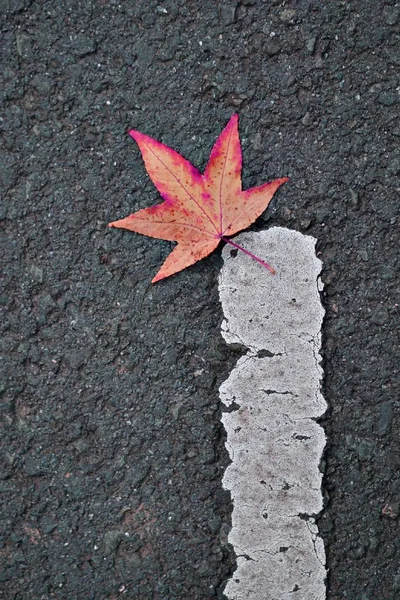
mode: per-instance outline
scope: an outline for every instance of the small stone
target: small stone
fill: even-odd
[[[351,189],[349,191],[349,204],[352,209],[356,210],[360,208],[360,198],[358,193],[357,190]]]
[[[283,22],[288,23],[293,20],[296,15],[296,10],[292,9],[284,9],[280,14],[280,20]]]
[[[369,541],[369,551],[375,553],[379,546],[379,541],[377,537],[371,537]]]
[[[0,163],[0,184],[5,188],[11,187],[14,183],[16,179],[16,167],[14,158],[7,154],[3,153],[2,160]]]
[[[315,215],[317,222],[321,224],[322,223],[329,217],[330,212],[328,208],[323,208],[316,211]]]
[[[245,94],[241,94],[237,95],[233,94],[231,96],[231,101],[234,106],[240,106],[243,102],[243,101],[247,99],[247,95]]]
[[[77,56],[82,57],[88,54],[94,53],[96,49],[96,45],[93,39],[86,36],[82,34],[77,34],[74,38],[72,42],[72,50]]]
[[[97,177],[92,174],[90,174],[82,181],[82,186],[85,191],[90,191],[94,189],[99,185],[99,181]]]
[[[236,17],[237,3],[231,3],[233,2],[226,4],[225,4],[221,6],[221,18],[223,25],[227,26],[232,24],[236,22]]]
[[[53,83],[49,76],[40,74],[34,76],[32,80],[32,84],[39,93],[43,96],[48,96],[52,89]]]
[[[317,38],[316,36],[312,36],[308,40],[307,39],[305,44],[308,51],[311,55],[314,53],[316,44]]]
[[[16,42],[17,52],[19,56],[27,58],[31,57],[33,52],[32,47],[32,42],[31,37],[23,33],[16,33]]]
[[[45,459],[44,461],[41,457],[35,457],[29,456],[25,459],[24,466],[24,471],[27,476],[32,477],[36,477],[41,476],[46,474],[48,470],[48,466]]]
[[[318,195],[321,196],[325,196],[327,193],[329,188],[328,184],[326,180],[322,180],[324,181],[321,181],[318,187]]]
[[[148,474],[150,470],[150,466],[143,464],[137,464],[132,467],[129,472],[129,479],[132,486],[135,487],[141,484],[144,480]]]
[[[25,6],[25,4],[24,0],[1,0],[0,3],[0,14],[4,14],[8,12],[12,14],[18,13],[19,12],[23,10]]]
[[[46,314],[50,313],[50,312],[56,308],[57,308],[57,304],[54,300],[50,294],[45,294],[39,298],[38,301],[38,308],[43,312]]]
[[[85,490],[82,484],[82,478],[77,476],[69,475],[65,481],[64,488],[67,494],[74,499],[78,499],[83,498],[85,494]]]
[[[262,141],[262,136],[260,132],[257,132],[251,141],[252,147],[257,151],[258,151],[262,150],[263,146]]]
[[[35,265],[31,265],[29,269],[29,271],[31,275],[33,281],[40,283],[42,283],[44,278],[44,273],[43,269]]]
[[[208,521],[208,526],[212,534],[215,535],[219,532],[221,525],[221,519],[218,517],[214,517]]]
[[[374,324],[381,325],[385,324],[388,319],[388,312],[385,306],[379,305],[372,314],[371,316],[371,320]]]
[[[360,460],[367,460],[373,453],[373,447],[371,443],[366,440],[361,440],[357,447],[357,453]]]
[[[65,354],[65,360],[70,369],[75,370],[79,369],[81,367],[85,364],[86,358],[85,352],[80,350],[71,350]]]
[[[278,39],[275,37],[273,37],[266,42],[265,47],[266,53],[271,57],[279,53],[281,49],[281,46]]]
[[[124,538],[124,532],[120,531],[107,531],[104,536],[104,549],[106,554],[113,554],[116,550]]]
[[[46,534],[49,534],[53,532],[57,527],[57,521],[54,520],[47,516],[44,516],[41,520],[41,527],[42,531]]]
[[[381,219],[389,221],[393,218],[397,219],[399,210],[398,209],[398,202],[389,201],[383,202],[379,205],[378,213]]]
[[[296,82],[296,78],[293,74],[289,74],[281,79],[281,86],[287,89],[292,87]]]
[[[394,544],[390,542],[384,545],[383,553],[385,557],[385,559],[393,558],[396,554],[396,549],[395,544]],[[398,516],[398,512],[396,514],[395,510],[396,510],[393,505],[391,507],[393,512],[393,516],[390,518],[396,519]],[[398,506],[397,505],[397,509],[398,511]]]
[[[393,156],[388,163],[387,169],[390,175],[398,175],[400,172],[400,157],[396,156]]]
[[[365,554],[366,550],[364,546],[358,546],[355,550],[353,554],[356,559],[358,559],[362,558]]]
[[[396,103],[397,99],[397,97],[395,93],[387,91],[382,91],[379,95],[377,99],[379,103],[385,106],[391,106]]]
[[[286,222],[290,220],[292,216],[292,211],[286,207],[282,207],[280,211],[280,214],[281,216]]]
[[[312,221],[310,218],[305,218],[300,221],[300,225],[303,230],[307,230],[311,225]]]
[[[395,575],[393,579],[393,584],[392,586],[394,591],[400,591],[400,573],[396,575]]]
[[[379,419],[377,427],[377,432],[379,436],[383,436],[389,433],[391,428],[391,424],[393,415],[393,406],[391,401],[386,401],[381,404]]]
[[[213,448],[209,448],[200,452],[199,456],[201,464],[212,464],[215,460],[215,454]]]
[[[385,22],[389,25],[394,25],[398,22],[400,14],[400,9],[398,5],[391,7],[385,7],[384,12],[384,16]]]
[[[397,274],[397,270],[393,267],[389,265],[385,264],[381,266],[381,275],[382,279],[387,280],[391,280],[395,278]]]

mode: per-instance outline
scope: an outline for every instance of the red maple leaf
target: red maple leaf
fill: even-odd
[[[280,178],[247,190],[242,190],[241,174],[242,166],[242,155],[238,130],[238,115],[233,115],[215,143],[203,175],[189,162],[171,148],[135,130],[129,132],[140,148],[147,172],[160,193],[164,201],[157,205],[143,209],[123,219],[109,223],[110,227],[124,228],[145,235],[166,240],[178,242],[152,281],[153,283],[180,271],[210,254],[222,240],[243,251],[274,273],[274,269],[264,261],[227,238],[250,226],[267,207],[275,192],[289,178]]]

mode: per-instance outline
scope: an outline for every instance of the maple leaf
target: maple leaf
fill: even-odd
[[[267,207],[275,192],[288,178],[284,177],[247,190],[242,190],[241,174],[242,168],[242,155],[238,129],[238,115],[234,114],[214,145],[207,165],[203,175],[188,161],[174,150],[146,135],[134,130],[128,131],[140,148],[147,172],[160,193],[164,201],[157,205],[143,209],[123,219],[109,223],[110,227],[123,228],[152,237],[178,242],[151,283],[153,283],[180,271],[207,256],[217,247],[222,240],[243,251],[274,273],[274,269],[258,257],[227,238],[248,227],[256,220]]]

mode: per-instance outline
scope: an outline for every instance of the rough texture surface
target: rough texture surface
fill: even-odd
[[[398,521],[400,492],[398,310],[400,286],[398,276],[400,159],[398,114],[399,10],[396,0],[310,1],[137,0],[133,2],[93,0],[0,0],[1,216],[4,234],[1,336],[5,359],[2,381],[1,490],[3,494],[0,587],[7,600],[62,598],[116,598],[174,600],[218,598],[236,562],[227,542],[231,510],[228,492],[223,492],[220,479],[228,461],[220,419],[218,388],[239,356],[221,340],[217,278],[221,263],[218,253],[166,282],[151,287],[147,282],[170,251],[170,244],[132,234],[107,230],[106,223],[159,200],[126,129],[136,128],[174,147],[202,170],[218,133],[234,111],[240,114],[246,188],[276,177],[291,176],[257,227],[278,223],[316,236],[324,265],[326,319],[323,346],[326,398],[331,409],[324,427],[328,438],[324,484],[326,507],[318,525],[326,544],[330,600],[392,600],[400,594]]]
[[[315,518],[323,506],[321,487],[322,474],[319,468],[325,444],[324,430],[314,421],[325,413],[327,406],[321,394],[322,370],[320,366],[321,327],[324,313],[320,298],[318,278],[323,264],[315,255],[315,239],[288,229],[274,227],[265,232],[240,234],[236,239],[244,248],[271,262],[278,272],[275,276],[244,254],[232,252],[227,246],[223,251],[224,265],[220,274],[219,290],[225,319],[222,327],[225,340],[232,344],[240,343],[248,349],[220,389],[221,400],[231,411],[223,414],[222,421],[227,432],[227,448],[232,461],[224,475],[223,486],[231,492],[233,502],[232,529],[228,538],[237,556],[237,567],[224,592],[232,600],[290,600],[295,594],[305,600],[323,600],[325,596],[325,554],[322,540],[318,535]]]

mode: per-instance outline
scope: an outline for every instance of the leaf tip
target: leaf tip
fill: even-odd
[[[138,131],[131,129],[129,131],[128,129],[128,134],[136,141],[137,141],[137,137],[141,136],[140,135],[140,133]]]
[[[159,273],[151,280],[152,285],[153,284],[154,284],[160,280],[166,277],[163,275],[160,276]]]
[[[278,178],[268,183],[271,184],[274,186],[276,186],[275,191],[281,186],[291,179],[288,177],[281,177],[283,178]]]
[[[228,125],[235,126],[237,126],[238,125],[239,117],[238,113],[233,113],[229,121]]]

